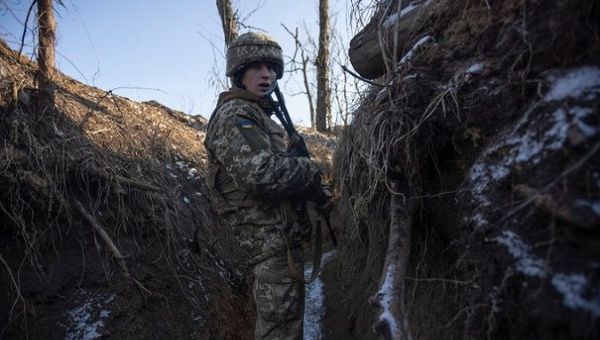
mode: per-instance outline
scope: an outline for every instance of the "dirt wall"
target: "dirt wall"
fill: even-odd
[[[233,244],[218,221],[208,199],[203,176],[205,153],[202,143],[205,121],[169,109],[155,102],[137,103],[116,95],[112,91],[94,88],[57,73],[54,105],[41,99],[33,75],[37,65],[19,57],[0,40],[0,307],[0,339],[38,339],[47,338],[86,339],[109,337],[117,339],[237,339],[251,337],[253,327],[251,301],[245,274],[239,268]]]
[[[417,339],[533,339],[588,339],[600,337],[599,259],[600,233],[600,191],[598,155],[600,84],[600,7],[596,1],[432,1],[426,15],[411,31],[402,56],[412,56],[392,63],[391,71],[376,81],[384,86],[374,86],[338,146],[336,162],[344,230],[336,276],[348,293],[338,301],[330,301],[331,309],[346,317],[346,326],[358,339],[376,338],[370,327],[380,313],[367,301],[377,290],[387,244],[391,180],[408,182],[407,199],[417,205],[413,218],[410,258],[407,270],[405,300],[411,332]]]

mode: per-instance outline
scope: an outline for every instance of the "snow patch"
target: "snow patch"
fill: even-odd
[[[595,137],[600,134],[600,128],[587,123],[586,120],[594,115],[594,109],[577,105],[571,108],[560,107],[550,114],[545,113],[532,119],[530,116],[540,103],[535,103],[514,126],[511,132],[503,138],[498,140],[485,150],[469,171],[468,179],[472,186],[475,202],[484,207],[489,206],[490,202],[486,195],[489,186],[510,175],[511,171],[515,166],[523,164],[535,165],[541,162],[548,151],[563,149],[569,138],[571,129],[576,129],[581,132],[580,137],[587,140]],[[556,89],[551,90],[547,97],[557,99],[582,93],[590,93],[588,84],[595,84],[588,77],[577,72],[573,72],[555,82]],[[589,69],[596,69],[587,67],[587,72],[594,73]],[[583,80],[575,81],[583,76]],[[499,159],[495,159],[498,155],[502,155]]]
[[[483,206],[489,206],[491,203],[485,195],[485,193],[489,185],[492,180],[497,181],[505,177],[509,172],[508,168],[504,166],[487,166],[482,163],[475,163],[469,172],[468,178],[473,184],[472,190],[477,198],[480,205]]]
[[[415,45],[403,56],[399,62],[397,69],[399,68],[403,65],[407,63],[412,59],[413,59],[416,54],[421,48],[422,46],[426,44],[434,41],[434,39],[430,36],[425,36],[415,43]]]
[[[322,320],[325,314],[323,289],[324,285],[319,276],[315,281],[306,286],[305,299],[304,326],[304,340],[317,340],[322,338]],[[323,254],[322,259],[322,268],[335,256],[335,250],[333,250]],[[304,270],[304,275],[308,277],[312,272],[312,264],[306,263]]]
[[[564,305],[574,310],[581,309],[589,312],[595,317],[600,316],[600,295],[598,291],[593,292],[593,297],[589,300],[584,297],[585,292],[588,291],[588,280],[584,275],[579,273],[573,274],[556,273],[552,277],[551,281],[553,286],[562,296]],[[516,269],[526,276],[542,278],[546,277],[548,273],[553,271],[549,268],[545,271],[542,259],[532,254],[529,246],[524,243],[518,235],[511,231],[503,231],[503,233],[495,238],[496,242],[505,246],[510,254],[517,260]]]
[[[424,2],[422,1],[413,1],[408,4],[408,6],[401,10],[401,11],[389,16],[381,25],[385,28],[389,28],[395,24],[400,21],[401,18],[407,15],[415,10],[420,7],[429,3],[429,1]]]
[[[377,294],[381,307],[382,305],[383,311],[379,317],[379,321],[386,321],[389,326],[392,334],[398,334],[398,325],[395,317],[390,309],[392,301],[393,288],[393,282],[396,269],[391,263],[387,268],[384,282],[381,287]]]
[[[576,205],[582,207],[590,209],[593,213],[599,216],[600,216],[600,200],[587,200],[580,199],[576,200]]]
[[[518,235],[511,231],[503,231],[503,233],[495,238],[496,242],[505,246],[511,255],[517,260],[516,267],[518,271],[528,276],[537,277],[541,278],[546,276],[543,261],[531,253],[530,247],[523,242]]]
[[[187,179],[190,180],[194,179],[198,177],[198,172],[196,168],[191,168],[188,170]]]
[[[476,225],[476,226],[480,227],[489,224],[489,223],[485,217],[479,212],[472,217],[472,219]]]
[[[593,137],[598,134],[600,130],[597,127],[591,126],[584,121],[588,117],[592,116],[594,112],[591,108],[576,106],[569,109],[569,111],[573,116],[573,120],[578,129],[582,132],[585,137],[589,138]]]
[[[94,296],[89,296],[83,305],[75,308],[67,312],[67,316],[71,322],[71,326],[66,330],[65,339],[68,340],[82,339],[84,340],[102,338],[102,331],[105,325],[105,322],[111,313],[111,310],[102,307],[109,304],[116,296],[116,294],[103,294],[99,293]]]
[[[564,305],[574,310],[581,309],[588,311],[595,317],[600,316],[600,295],[596,294],[591,300],[587,300],[583,296],[588,287],[588,280],[581,274],[572,274],[568,275],[564,274],[557,274],[552,279],[552,284],[558,292],[560,292],[563,296],[563,301]]]
[[[183,200],[186,204],[189,204],[191,202],[189,198],[185,196],[184,195]]]
[[[478,63],[471,65],[465,72],[465,73],[474,74],[480,74],[483,70],[484,64],[482,63]]]
[[[554,75],[550,76],[548,80],[552,82],[551,88],[544,97],[544,101],[553,101],[562,100],[568,98],[582,98],[588,100],[590,100],[600,94],[600,68],[595,66],[585,66],[570,70],[558,76]]]

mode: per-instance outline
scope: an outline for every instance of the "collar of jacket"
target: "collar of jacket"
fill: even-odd
[[[233,87],[227,91],[220,93],[218,101],[217,106],[221,106],[223,104],[228,101],[236,98],[245,100],[259,104],[269,116],[273,114],[275,110],[277,110],[279,106],[279,103],[273,100],[268,96],[264,97],[260,97],[255,95],[248,91],[239,88]]]

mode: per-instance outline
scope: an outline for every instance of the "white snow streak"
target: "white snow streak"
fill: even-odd
[[[595,296],[590,300],[586,300],[583,296],[588,286],[588,280],[581,274],[573,274],[569,275],[563,274],[556,274],[552,280],[552,284],[563,296],[563,304],[574,310],[581,309],[588,311],[595,317],[600,316],[600,295]]]
[[[581,273],[570,274],[560,273],[555,273],[552,277],[551,281],[553,286],[562,296],[564,305],[574,310],[582,309],[590,313],[595,317],[600,316],[600,296],[598,291],[592,292],[593,296],[589,300],[584,296],[589,289],[589,284],[587,278]],[[525,244],[519,236],[511,231],[503,231],[503,233],[495,238],[496,242],[505,246],[510,254],[517,260],[516,265],[516,270],[527,276],[542,278],[546,277],[548,273],[552,273],[551,269],[544,270],[544,267],[542,259],[531,253],[531,247]]]
[[[591,108],[576,106],[571,108],[570,108],[569,112],[572,114],[574,122],[576,126],[582,133],[585,137],[590,138],[594,136],[599,132],[598,128],[589,125],[585,122],[585,118],[593,116],[594,111]]]
[[[537,277],[544,277],[545,273],[543,261],[532,254],[530,247],[523,242],[513,231],[503,231],[502,235],[495,238],[496,242],[505,246],[509,252],[517,261],[516,267],[518,271],[528,276]]]
[[[389,16],[383,23],[382,25],[384,28],[388,28],[399,22],[401,18],[407,15],[423,5],[427,4],[429,1],[423,3],[423,1],[413,1],[408,4],[408,6],[403,9],[399,12]]]
[[[600,93],[600,68],[595,66],[584,66],[579,68],[573,69],[560,76],[553,76],[548,80],[552,81],[552,85],[550,91],[545,95],[544,100],[549,101],[563,100],[569,97],[574,98],[582,98],[588,100],[592,99]]]
[[[319,277],[313,282],[306,286],[304,321],[304,340],[318,340],[322,338],[322,320],[325,314],[323,290],[323,283]],[[323,254],[322,259],[322,268],[335,256],[335,250],[333,250]],[[312,272],[312,264],[307,263],[303,274],[308,277]]]
[[[401,59],[398,64],[397,68],[405,64],[414,58],[414,57],[418,51],[423,45],[431,42],[435,40],[430,36],[426,36],[422,38],[421,38]]]
[[[390,328],[392,334],[398,334],[398,323],[395,316],[393,314],[390,309],[392,301],[393,288],[393,282],[396,269],[391,263],[387,268],[384,282],[377,294],[380,303],[383,308],[383,312],[380,314],[379,319],[381,321],[386,321]]]

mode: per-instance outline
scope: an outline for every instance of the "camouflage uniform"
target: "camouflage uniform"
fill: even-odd
[[[300,234],[304,233],[305,216],[295,215],[289,201],[291,195],[308,195],[319,191],[321,186],[319,168],[307,158],[285,156],[286,146],[283,129],[270,118],[273,103],[242,89],[234,88],[221,94],[217,108],[211,117],[205,142],[209,157],[208,182],[215,205],[222,220],[233,232],[249,259],[249,264],[253,266],[255,276],[254,293],[257,311],[256,339],[302,339],[304,290],[303,283],[293,279],[288,268],[286,240],[281,230],[291,222]],[[303,235],[294,235],[291,246],[293,252],[301,251],[299,242]]]

